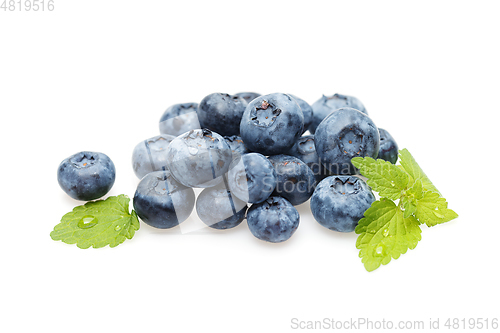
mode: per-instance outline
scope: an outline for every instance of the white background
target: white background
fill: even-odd
[[[291,331],[291,319],[308,320],[367,318],[371,320],[422,320],[427,327],[430,318],[439,319],[443,331],[446,318],[499,318],[498,236],[500,232],[498,213],[498,126],[500,65],[498,2],[386,2],[282,1],[278,2],[158,1],[55,0],[54,12],[0,12],[0,96],[2,153],[1,162],[2,191],[0,331],[5,332],[284,332]],[[460,217],[455,221],[432,228],[423,227],[422,240],[416,249],[372,273],[365,272],[355,247],[356,235],[331,232],[313,221],[308,202],[298,207],[302,219],[298,230],[288,242],[270,245],[251,236],[245,221],[236,229],[223,232],[205,229],[183,234],[180,228],[160,232],[143,224],[136,236],[118,247],[86,250],[50,240],[49,233],[63,215],[80,203],[67,197],[56,182],[56,169],[61,160],[83,149],[103,152],[110,156],[117,168],[117,180],[109,195],[133,195],[138,182],[131,168],[131,151],[139,141],[158,134],[158,119],[171,103],[197,102],[212,92],[235,93],[241,91],[293,93],[312,104],[324,94],[343,93],[361,98],[376,125],[390,131],[402,148],[408,148]],[[195,229],[202,224],[194,212],[185,225]]]

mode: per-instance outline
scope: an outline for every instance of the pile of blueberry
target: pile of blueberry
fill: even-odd
[[[176,104],[167,109],[161,117],[159,125],[161,134],[141,142],[134,149],[132,159],[134,172],[140,180],[133,201],[134,209],[143,222],[153,227],[166,229],[177,226],[188,218],[195,206],[199,218],[210,227],[221,230],[236,227],[246,218],[250,231],[259,239],[275,243],[288,240],[299,227],[299,214],[295,207],[309,200],[313,216],[323,227],[340,232],[352,232],[375,198],[372,192],[350,161],[355,156],[377,158],[396,163],[398,151],[397,144],[388,132],[375,126],[362,103],[354,97],[342,95],[324,96],[311,106],[302,99],[289,94],[277,93],[262,96],[255,93],[240,93],[233,95],[215,93],[207,96],[199,103]],[[58,170],[58,181],[65,192],[75,199],[88,201],[100,198],[108,192],[114,183],[115,168],[111,160],[103,153],[81,152],[63,161]],[[196,199],[193,189],[204,188]]]

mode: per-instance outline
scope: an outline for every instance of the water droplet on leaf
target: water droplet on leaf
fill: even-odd
[[[87,215],[88,216],[84,216],[78,223],[78,227],[82,229],[88,229],[94,227],[98,222],[97,218],[93,216]]]

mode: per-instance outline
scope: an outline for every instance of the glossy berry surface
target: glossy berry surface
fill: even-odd
[[[224,138],[229,146],[233,154],[233,156],[238,155],[246,154],[251,152],[246,146],[243,141],[241,137],[239,136],[233,135],[235,136],[225,136]]]
[[[102,153],[85,151],[72,155],[61,162],[58,168],[57,175],[58,182],[63,191],[71,197],[77,200],[88,201],[98,199],[107,194],[112,187],[115,181],[116,172],[114,164],[108,156]]]
[[[143,141],[135,146],[132,156],[132,164],[134,172],[139,179],[143,177],[147,174],[154,171],[159,171],[168,166],[166,156],[167,149],[170,143],[176,137],[171,135],[163,134]]]
[[[304,119],[304,125],[303,132],[304,132],[308,129],[312,122],[313,118],[313,110],[311,106],[304,100],[296,96],[290,94],[290,95],[299,105],[303,113]]]
[[[254,99],[262,95],[257,93],[251,92],[239,92],[241,93],[236,93],[235,96],[241,97],[248,103],[252,101]]]
[[[379,158],[389,162],[396,165],[398,158],[398,153],[399,149],[397,144],[393,137],[391,136],[389,132],[383,129],[379,128],[380,138],[380,147],[378,157]]]
[[[298,212],[292,204],[282,197],[277,196],[273,196],[261,203],[252,205],[247,212],[247,221],[249,229],[255,237],[264,241],[275,243],[286,241],[295,233],[299,225],[300,217]]]
[[[200,127],[197,114],[198,104],[196,103],[183,103],[177,104],[171,106],[165,111],[160,119],[159,124],[160,134],[167,134],[177,136],[186,132],[193,129],[199,129]]]
[[[296,101],[288,95],[280,93],[272,94],[258,97],[249,103],[243,115],[240,126],[240,134],[247,147],[251,150],[266,155],[273,155],[282,153],[290,149],[299,136],[303,133],[304,119],[302,111]]]
[[[228,177],[228,186],[232,193],[242,201],[252,203],[258,203],[263,201],[268,198],[276,187],[277,177],[275,169],[269,160],[263,155],[256,153],[247,153],[233,160],[229,168]]]
[[[335,94],[331,96],[326,96],[324,95],[317,101],[312,105],[313,113],[313,117],[309,130],[311,134],[315,134],[316,129],[322,120],[332,112],[340,108],[347,108],[345,107],[353,108],[363,113],[368,114],[364,106],[359,99],[356,98],[356,97],[338,94]]]
[[[247,204],[235,197],[223,183],[222,183],[214,187],[204,189],[199,195],[196,202],[196,208],[199,218],[210,227],[218,230],[234,228],[239,225],[245,218],[247,209]]]
[[[175,179],[182,184],[188,187],[209,187],[214,186],[222,180],[222,176],[228,171],[232,158],[232,153],[227,143],[222,136],[207,129],[200,129],[196,130],[192,130],[177,137],[169,144],[167,151],[167,162],[168,168]]]
[[[277,182],[274,195],[278,195],[288,200],[293,206],[298,205],[303,203],[309,199],[314,191],[316,184],[316,179],[311,169],[301,160],[295,157],[287,155],[276,155],[268,157],[268,159],[273,165],[276,171],[277,177]]]
[[[357,172],[350,160],[354,157],[368,157],[377,158],[380,146],[380,138],[378,129],[370,118],[365,114],[351,108],[342,108],[333,112],[324,119],[317,128],[315,135],[315,145],[317,153],[324,167],[333,174],[338,175],[351,175]]]
[[[198,119],[202,128],[207,128],[224,136],[238,135],[240,133],[240,129],[239,125],[243,114],[248,103],[241,97],[222,93],[214,93],[205,97],[200,103],[198,109]]]
[[[329,175],[330,175],[323,166],[316,151],[314,140],[314,135],[307,135],[299,138],[292,147],[286,154],[299,158],[301,160],[309,166],[313,172],[315,176],[318,183],[324,178]]]
[[[319,183],[311,198],[310,203],[311,210],[315,219],[323,226],[329,229],[341,232],[352,232],[355,228],[365,212],[371,205],[375,201],[375,197],[366,183],[361,179],[355,176],[329,176]]]

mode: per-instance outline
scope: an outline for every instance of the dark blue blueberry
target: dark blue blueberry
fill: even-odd
[[[193,189],[184,186],[179,183],[173,178],[168,170],[158,171],[147,174],[140,182],[135,193],[133,201],[134,209],[142,221],[151,226],[156,228],[165,229],[175,227],[187,219],[193,210],[195,202],[195,195]]]
[[[314,140],[314,135],[307,135],[299,138],[292,147],[287,153],[287,155],[295,156],[304,162],[310,167],[314,174],[318,183],[325,177],[330,175],[328,171],[324,168],[318,155],[317,156]]]
[[[177,137],[169,144],[167,151],[167,162],[168,168],[175,179],[182,184],[189,187],[209,187],[217,185],[222,180],[222,176],[228,171],[232,158],[232,153],[227,143],[222,136],[207,129],[200,129],[196,130],[192,130]]]
[[[317,101],[312,105],[313,113],[313,119],[309,128],[310,134],[315,134],[316,129],[322,120],[332,112],[340,108],[344,108],[346,107],[353,108],[366,114],[368,114],[363,104],[355,97],[344,95],[339,94],[335,94],[331,96],[326,96],[324,95]]]
[[[254,99],[262,95],[257,93],[251,92],[239,92],[241,93],[236,93],[235,96],[241,97],[248,103],[249,103]]]
[[[247,204],[231,194],[224,182],[214,187],[204,189],[199,195],[196,202],[196,208],[199,218],[210,227],[216,229],[229,229],[237,226],[244,220],[247,209]]]
[[[132,155],[132,161],[133,169],[137,177],[140,179],[150,172],[163,170],[162,169],[167,166],[166,153],[168,146],[175,136],[163,134],[143,141],[136,145]]]
[[[246,146],[243,141],[241,137],[236,135],[234,136],[225,136],[224,138],[228,144],[233,154],[237,154],[241,155],[246,154],[251,152]]]
[[[197,103],[184,103],[180,104],[176,104],[169,107],[163,114],[159,122],[160,134],[167,134],[177,136],[186,132],[193,129],[199,129],[200,125],[198,119],[197,111],[198,105]]]
[[[266,155],[276,155],[288,151],[303,131],[304,117],[300,107],[294,99],[288,95],[280,93],[272,94],[258,97],[249,103],[243,115],[240,127],[240,134],[247,147],[251,150]]]
[[[270,161],[263,155],[256,153],[249,153],[240,156],[234,159],[229,168],[228,177],[228,185],[232,193],[242,201],[252,203],[258,203],[263,201],[269,197],[275,188],[277,179],[276,172]]]
[[[303,113],[304,119],[304,125],[303,132],[304,132],[308,129],[312,122],[313,118],[313,110],[312,108],[307,102],[300,98],[290,94],[291,97],[296,100],[296,101],[299,105]]]
[[[248,226],[253,235],[259,239],[269,242],[276,243],[282,242],[287,240],[292,236],[299,226],[300,217],[298,212],[292,204],[282,197],[277,196],[273,196],[261,203],[252,205],[247,212],[247,218]]]
[[[379,140],[380,140],[378,129],[370,118],[365,114],[351,108],[342,108],[333,112],[324,119],[317,128],[315,135],[315,144],[317,153],[321,160],[325,168],[335,175],[348,175],[357,173],[356,168],[352,165],[351,160],[354,157],[363,157],[368,156],[376,159],[380,146]]]
[[[276,155],[268,157],[268,159],[273,165],[276,171],[277,177],[277,182],[274,195],[278,195],[288,200],[293,206],[298,205],[303,203],[309,199],[314,191],[316,184],[316,179],[311,169],[301,160],[295,157],[287,155]]]
[[[380,138],[380,149],[378,154],[378,158],[382,159],[396,165],[398,158],[398,151],[399,149],[397,144],[393,137],[386,130],[379,128]]]
[[[316,188],[311,198],[310,203],[311,210],[315,219],[323,226],[329,229],[341,232],[352,232],[355,228],[365,212],[371,205],[375,201],[375,197],[366,183],[361,179],[355,176],[330,176],[321,181]]]
[[[60,187],[71,197],[77,200],[88,201],[98,199],[107,194],[114,184],[116,172],[114,164],[108,156],[102,153],[85,151],[72,155],[61,162],[58,168],[57,177]]]
[[[239,125],[243,114],[248,103],[243,98],[233,95],[218,93],[214,93],[205,97],[200,103],[198,110],[198,119],[202,128],[207,128],[224,136],[238,135],[240,131]]]

